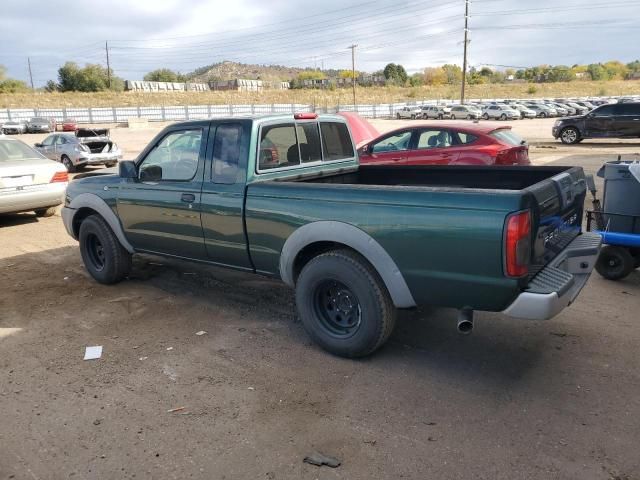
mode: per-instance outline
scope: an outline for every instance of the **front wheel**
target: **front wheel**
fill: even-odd
[[[543,112],[541,113],[540,114],[540,118],[546,118],[547,116],[548,115],[544,112]]]
[[[489,115],[486,113],[482,115],[482,118],[485,120],[489,120]]]
[[[350,358],[361,357],[371,354],[385,343],[394,328],[396,317],[396,311],[386,287],[375,270],[363,257],[349,250],[336,250],[317,256],[304,266],[296,284],[296,302],[299,314],[306,331],[316,343],[329,352],[336,355]]]
[[[501,114],[500,118],[502,121],[506,121],[507,119],[507,115],[505,114]]]
[[[67,155],[62,155],[61,160],[62,163],[70,174],[76,171],[76,167],[75,166],[71,160]]]
[[[79,239],[81,255],[86,268],[93,278],[100,283],[107,284],[114,284],[124,279],[130,271],[132,262],[131,255],[121,244],[105,220],[100,215],[91,215],[82,221],[79,233]]]
[[[44,218],[54,216],[56,212],[56,207],[51,207],[47,208],[39,209],[35,210],[35,213],[37,217],[42,217]]]
[[[572,127],[567,127],[561,131],[560,136],[561,142],[565,144],[574,144],[579,143],[580,139],[580,133],[576,128]]]
[[[596,264],[596,269],[600,275],[609,280],[619,280],[628,276],[635,267],[635,260],[627,248],[615,246],[605,246],[601,251]]]

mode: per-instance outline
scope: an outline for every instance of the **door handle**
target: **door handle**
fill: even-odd
[[[187,193],[183,193],[181,197],[181,199],[183,202],[192,203],[195,201],[195,195],[193,194]]]
[[[400,161],[404,158],[400,157],[394,157],[390,159],[393,161]]]

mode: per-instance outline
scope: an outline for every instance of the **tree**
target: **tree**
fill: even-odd
[[[358,78],[359,74],[359,72],[355,71],[355,78],[354,76],[354,72],[351,70],[341,70],[338,75],[339,77],[345,79]]]
[[[186,82],[186,77],[178,72],[175,72],[167,68],[160,68],[152,71],[143,76],[144,81],[163,82]]]
[[[447,78],[445,73],[442,68],[436,67],[427,67],[424,71],[424,84],[429,85],[436,86],[445,84],[447,82]]]
[[[6,77],[6,68],[0,64],[0,93],[16,93],[23,92],[28,90],[27,84],[23,81],[12,79]]]
[[[409,83],[412,87],[421,86],[425,84],[424,74],[419,73],[415,73],[409,77]]]
[[[587,66],[587,71],[590,75],[593,80],[598,81],[604,81],[609,80],[608,74],[605,68],[600,64],[591,64]]]
[[[608,61],[603,66],[606,71],[608,76],[610,80],[622,80],[628,77],[629,71],[628,67],[624,64],[618,61]]]
[[[446,83],[451,84],[456,84],[461,83],[462,79],[462,70],[459,66],[451,64],[446,64],[441,67],[446,77]]]
[[[388,63],[384,68],[383,73],[388,82],[398,85],[402,85],[406,84],[408,77],[407,73],[405,69],[402,65],[392,63]]]
[[[97,64],[88,64],[81,68],[75,62],[66,62],[58,71],[58,90],[63,91],[71,91],[92,92],[109,90],[109,89],[117,91],[123,90],[124,86],[123,80],[114,76],[112,71],[110,72],[111,76],[111,88],[109,88],[109,77],[107,69]]]

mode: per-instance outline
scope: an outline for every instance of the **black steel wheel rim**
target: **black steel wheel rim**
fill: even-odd
[[[105,262],[105,255],[104,248],[99,238],[95,234],[91,234],[86,237],[87,247],[87,251],[88,255],[93,267],[98,271],[104,270]]]
[[[315,289],[313,302],[315,313],[321,324],[332,336],[339,338],[348,338],[355,334],[361,325],[361,308],[358,300],[354,293],[344,284],[335,280],[326,280],[319,283]]]

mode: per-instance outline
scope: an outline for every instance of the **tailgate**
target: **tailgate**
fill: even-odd
[[[532,232],[533,245],[529,279],[533,277],[546,265],[550,262],[580,234],[581,229],[586,188],[585,175],[581,168],[575,167],[535,184],[525,190],[534,195],[537,205],[533,211],[534,220],[532,224],[538,228]]]

